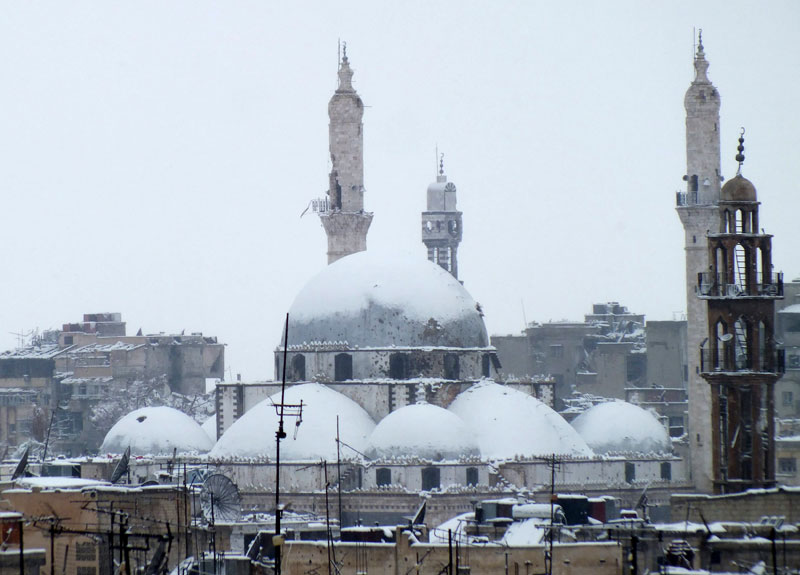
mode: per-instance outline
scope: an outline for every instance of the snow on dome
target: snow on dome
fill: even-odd
[[[367,440],[376,426],[367,412],[351,399],[321,384],[310,383],[287,387],[285,394],[284,404],[303,404],[301,425],[296,428],[294,417],[284,417],[284,426],[287,436],[281,443],[281,458],[288,460],[336,460],[336,427],[338,414],[341,441],[361,452],[365,451]],[[280,402],[280,391],[251,408],[223,434],[209,454],[213,458],[275,457],[275,433],[278,427],[278,417],[274,404]],[[353,455],[344,450],[343,455]]]
[[[388,458],[400,456],[414,456],[435,461],[446,459],[455,459],[467,455],[479,455],[478,445],[471,431],[460,417],[442,407],[421,403],[402,407],[391,413],[381,420],[371,435],[366,454],[373,458]]]
[[[132,454],[145,455],[172,454],[175,447],[179,453],[204,453],[210,450],[214,443],[197,423],[189,416],[173,408],[161,406],[159,407],[146,407],[130,412],[118,421],[107,433],[100,449],[101,452],[112,453],[123,453],[130,445]]]
[[[397,255],[376,251],[364,251],[347,256],[326,267],[308,282],[295,298],[289,313],[289,345],[297,345],[313,342],[344,342],[360,347],[401,346],[487,347],[488,343],[486,328],[476,303],[460,282],[439,266],[420,256]]]
[[[482,456],[489,459],[504,459],[516,456],[543,456],[552,454],[582,456],[592,456],[593,452],[575,430],[556,412],[537,399],[523,392],[489,381],[482,381],[459,394],[448,409],[460,417],[476,435]]]
[[[201,426],[203,430],[210,438],[213,442],[217,442],[217,425],[216,414],[214,414],[205,421]]]
[[[671,453],[671,441],[665,428],[652,413],[636,405],[620,400],[596,404],[574,419],[572,425],[595,452],[602,454],[617,452],[660,453]]]

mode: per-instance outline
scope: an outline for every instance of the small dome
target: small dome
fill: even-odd
[[[296,418],[284,415],[284,428],[287,436],[281,443],[281,458],[288,460],[335,460],[337,456],[336,441],[338,415],[341,441],[362,452],[366,449],[367,440],[376,425],[367,412],[351,399],[321,384],[312,383],[292,386],[286,389],[284,403],[298,405],[302,401],[302,423],[296,428]],[[280,391],[269,398],[257,404],[234,423],[219,439],[209,455],[213,458],[275,457],[275,433],[278,427],[278,417],[275,406],[280,400]],[[349,457],[353,453],[345,449],[342,456]]]
[[[440,407],[428,404],[417,404],[405,406],[391,413],[379,422],[372,434],[366,453],[372,458],[386,458],[408,456],[414,456],[435,461],[446,459],[457,459],[462,456],[480,455],[478,445],[471,431],[460,417],[449,411]]]
[[[350,346],[369,347],[403,346],[408,347],[486,347],[488,343],[486,328],[475,301],[457,279],[440,267],[419,255],[414,256],[365,251],[349,255],[328,266],[310,280],[297,296],[289,311],[289,345],[317,342],[347,342]]]
[[[448,409],[460,417],[475,434],[483,457],[489,459],[506,459],[518,456],[544,456],[552,454],[579,456],[592,456],[593,452],[575,430],[557,413],[537,399],[523,392],[489,381],[481,381],[458,395]]]
[[[573,420],[572,425],[595,452],[600,454],[629,452],[644,453],[671,453],[671,441],[665,428],[651,412],[628,402],[618,400],[595,405]]]
[[[172,454],[175,447],[179,453],[204,453],[210,450],[214,443],[203,430],[191,417],[173,408],[163,406],[159,407],[146,407],[131,412],[119,420],[106,435],[99,451],[110,453],[123,453],[130,445],[132,454],[147,455]]]
[[[753,202],[757,201],[757,196],[755,187],[750,181],[739,174],[727,181],[722,187],[720,197],[720,201],[739,202]]]

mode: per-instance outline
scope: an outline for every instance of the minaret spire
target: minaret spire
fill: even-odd
[[[462,212],[458,211],[456,205],[456,187],[453,182],[448,182],[444,170],[444,153],[439,154],[437,148],[438,162],[438,173],[436,177],[436,182],[430,184],[427,191],[427,210],[422,213],[422,240],[428,250],[428,259],[448,271],[457,279],[458,275],[458,269],[457,250],[462,238]]]
[[[329,177],[328,197],[323,209],[318,211],[328,238],[328,264],[332,263],[344,256],[366,250],[366,237],[374,214],[364,211],[363,158],[363,102],[352,85],[353,71],[350,66],[345,43],[342,43],[342,50],[338,71],[338,86],[329,103],[329,148],[332,167]]]
[[[686,284],[687,306],[687,346],[689,413],[688,432],[692,475],[695,488],[701,491],[711,492],[714,474],[709,423],[711,419],[711,395],[708,384],[702,379],[697,351],[708,336],[707,314],[704,303],[696,295],[697,274],[707,272],[710,265],[707,234],[719,225],[720,177],[720,95],[707,76],[708,68],[701,31],[698,38],[694,60],[695,76],[686,93],[684,102],[686,113],[686,171],[683,178],[686,183],[685,191],[677,193],[677,211],[685,232]]]

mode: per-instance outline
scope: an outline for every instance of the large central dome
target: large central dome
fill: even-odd
[[[476,303],[458,280],[441,268],[422,257],[392,256],[378,252],[360,252],[343,258],[328,266],[308,282],[296,297],[289,314],[289,345],[317,342],[346,342],[353,347],[486,347],[488,339],[483,319]]]

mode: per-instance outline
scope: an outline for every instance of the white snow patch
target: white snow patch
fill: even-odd
[[[290,319],[302,321],[324,317],[335,313],[359,314],[375,303],[391,308],[402,310],[407,317],[423,321],[433,318],[442,321],[448,321],[476,313],[475,302],[460,282],[439,266],[425,259],[407,254],[400,255],[373,250],[352,254],[328,266],[308,282],[297,296],[290,310]]]
[[[399,456],[416,456],[434,461],[457,458],[461,456],[479,455],[479,448],[474,435],[462,419],[452,412],[437,406],[421,403],[403,407],[391,413],[381,420],[372,433],[366,454],[374,458],[389,458]]]
[[[448,409],[462,418],[475,433],[483,457],[489,459],[508,459],[517,456],[541,456],[553,454],[591,457],[593,453],[586,443],[570,425],[557,413],[537,399],[523,392],[489,381],[481,381],[458,395]]]
[[[514,547],[533,546],[543,544],[549,524],[549,518],[546,520],[538,518],[532,518],[522,521],[516,521],[510,525],[502,539],[503,544]]]
[[[296,418],[284,416],[284,427],[287,437],[281,442],[281,458],[288,460],[336,460],[336,427],[338,414],[341,441],[361,452],[365,450],[368,438],[376,426],[366,411],[351,399],[321,384],[309,383],[286,388],[284,404],[299,405],[302,400],[302,423],[296,428]],[[280,402],[280,391],[250,409],[223,434],[209,454],[213,458],[275,457],[275,433],[278,428],[278,417],[275,405]],[[356,454],[343,446],[342,457],[351,457]]]
[[[175,409],[164,406],[142,408],[131,412],[118,421],[107,434],[100,449],[101,453],[123,453],[130,445],[132,454],[141,455],[171,455],[175,447],[179,453],[205,453],[213,446],[213,442],[198,424],[189,416]]]
[[[17,479],[17,482],[21,487],[26,488],[58,489],[80,489],[86,487],[92,487],[110,485],[110,483],[104,481],[71,477],[29,477]]]
[[[216,442],[218,438],[217,435],[217,423],[216,414],[214,414],[205,421],[201,426],[204,432],[208,435],[212,442]]]
[[[628,402],[618,400],[595,405],[573,420],[572,425],[594,451],[600,454],[632,452],[643,453],[671,453],[671,441],[667,430],[652,413]]]

